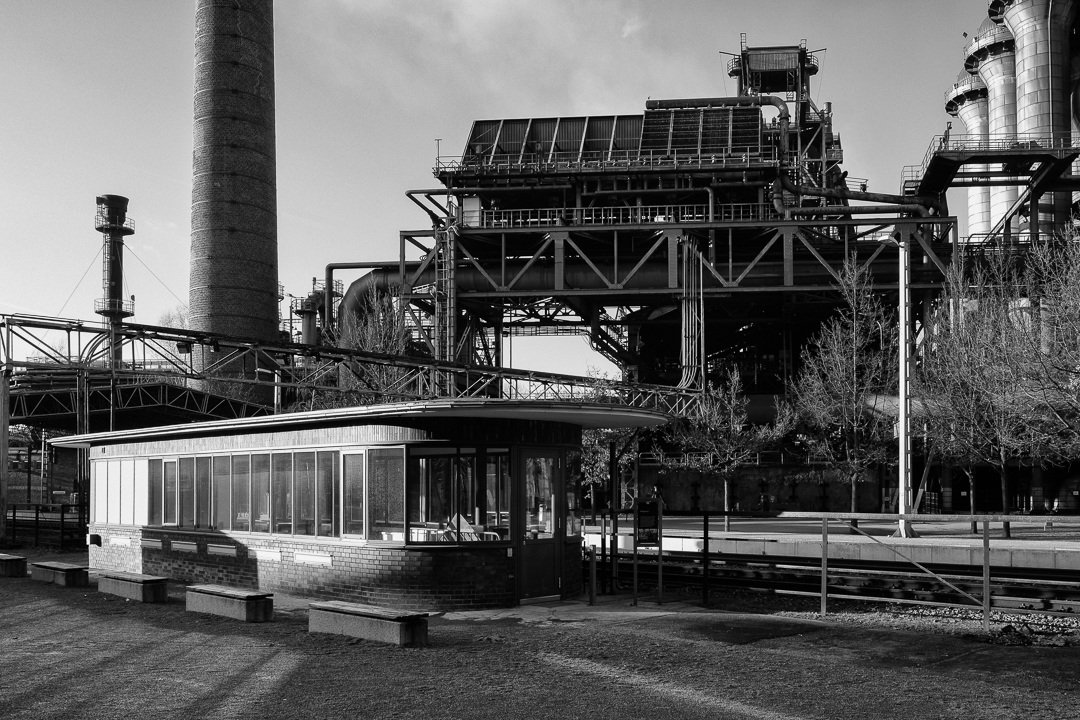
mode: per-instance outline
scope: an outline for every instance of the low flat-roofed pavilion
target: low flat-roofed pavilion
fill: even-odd
[[[90,567],[165,575],[179,580],[217,583],[402,607],[449,609],[511,606],[523,600],[573,596],[581,591],[581,428],[658,426],[670,418],[662,412],[624,406],[586,403],[448,399],[346,408],[92,434],[56,439],[55,445],[89,448],[91,467],[90,514]]]

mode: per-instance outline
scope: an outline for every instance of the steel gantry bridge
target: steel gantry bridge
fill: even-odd
[[[501,366],[503,338],[517,334],[581,333],[631,381],[700,391],[726,367],[737,366],[750,394],[781,395],[797,371],[801,350],[841,301],[836,287],[844,262],[855,262],[871,272],[873,288],[890,304],[898,303],[901,245],[909,249],[913,317],[918,323],[931,296],[939,291],[959,238],[940,194],[876,194],[841,170],[843,153],[829,103],[819,107],[810,97],[810,79],[818,71],[814,55],[804,45],[754,48],[744,42],[728,71],[740,83],[737,97],[649,100],[642,115],[475,120],[461,155],[438,158],[433,172],[441,186],[406,193],[426,213],[432,227],[400,233],[398,258],[354,282],[342,298],[338,316],[363,313],[363,300],[373,291],[399,296],[411,321],[414,340],[431,358],[468,365]],[[322,303],[324,328],[335,331],[331,289]]]

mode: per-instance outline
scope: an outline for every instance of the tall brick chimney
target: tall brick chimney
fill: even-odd
[[[276,339],[278,332],[278,294],[273,0],[198,0],[195,39],[194,136],[189,303],[189,325],[193,329],[264,340]],[[227,369],[226,373],[255,377],[254,365]],[[213,352],[195,357],[196,366],[215,361]]]

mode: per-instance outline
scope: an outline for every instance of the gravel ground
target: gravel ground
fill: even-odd
[[[168,605],[144,605],[85,589],[63,588],[22,579],[0,579],[0,719],[30,718],[344,718],[632,718],[1080,718],[1080,627],[1070,619],[1048,623],[1025,617],[1001,618],[989,636],[982,633],[980,616],[952,611],[897,611],[865,604],[833,603],[824,622],[816,616],[817,600],[739,591],[713,593],[710,609],[697,608],[694,595],[666,594],[662,607],[644,600],[634,609],[626,596],[605,597],[597,609],[578,602],[531,606],[496,612],[455,613],[431,619],[429,648],[398,648],[337,636],[306,633],[306,601],[279,595],[274,623],[252,624],[184,612],[182,584],[171,585]]]

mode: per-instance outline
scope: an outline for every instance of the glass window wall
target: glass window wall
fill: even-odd
[[[206,528],[210,526],[210,518],[211,496],[210,492],[211,482],[211,457],[197,457],[195,461],[195,526],[199,528]]]
[[[194,527],[195,490],[194,485],[194,457],[179,458],[178,467],[179,514],[177,523],[180,527],[189,528]]]
[[[316,534],[316,526],[315,522],[316,504],[315,482],[316,476],[316,454],[312,452],[301,452],[293,454],[293,518],[292,529],[294,534],[312,536]]]
[[[148,465],[148,500],[149,504],[148,513],[148,520],[150,525],[159,526],[163,524],[163,464],[161,459],[150,459]]]
[[[533,540],[552,538],[555,532],[555,519],[553,510],[555,502],[555,457],[529,456],[525,458],[525,496],[526,518],[526,537]]]
[[[575,449],[568,452],[566,457],[567,461],[566,484],[565,528],[567,537],[580,536],[582,528],[581,499],[581,491],[583,478],[582,463],[582,457],[580,449]]]
[[[316,511],[318,519],[318,535],[335,537],[340,535],[340,508],[338,451],[317,452],[316,482],[317,490]]]
[[[231,493],[230,472],[231,458],[227,456],[217,456],[212,458],[213,476],[212,480],[213,486],[213,522],[211,526],[216,529],[226,531],[231,530]]]
[[[404,448],[382,448],[368,450],[368,486],[367,503],[369,514],[369,539],[404,541]]]
[[[364,536],[364,455],[360,453],[343,455],[343,484],[344,514],[343,530],[346,535]]]
[[[408,541],[418,543],[496,541],[508,539],[510,523],[510,480],[508,452],[486,454],[474,448],[418,448],[411,451],[406,483],[407,489],[409,528]]]
[[[239,531],[249,531],[251,526],[250,503],[250,458],[246,455],[237,455],[232,457],[232,530]]]
[[[271,483],[272,499],[272,515],[270,524],[275,533],[292,533],[292,497],[293,457],[291,453],[275,453],[272,457],[272,478]]]
[[[164,491],[163,513],[163,525],[177,525],[177,484],[176,461],[164,462],[164,479],[163,483]]]

